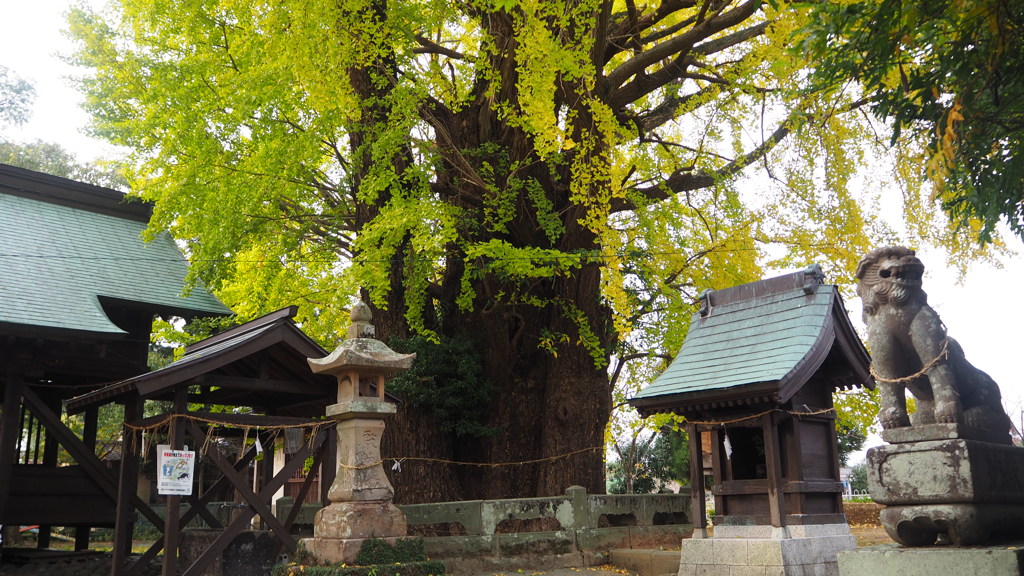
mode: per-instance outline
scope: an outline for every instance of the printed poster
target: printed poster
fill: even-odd
[[[157,486],[159,495],[192,495],[195,458],[195,452],[187,450],[172,450],[169,445],[157,445],[157,459],[158,475]]]

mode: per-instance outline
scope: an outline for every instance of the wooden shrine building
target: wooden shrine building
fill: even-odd
[[[49,546],[49,526],[76,526],[76,549],[88,547],[89,526],[114,525],[117,479],[96,456],[97,405],[85,410],[84,432],[78,436],[61,422],[62,402],[102,385],[147,371],[149,339],[154,316],[185,318],[226,314],[230,311],[200,285],[183,295],[187,263],[170,237],[162,234],[147,244],[142,239],[152,208],[143,202],[129,202],[121,192],[0,164],[0,456],[0,525],[40,525],[39,547]],[[58,466],[58,445],[69,453],[75,465]]]
[[[630,401],[644,415],[669,411],[686,417],[692,463],[702,462],[702,453],[710,450],[714,477],[715,526],[776,526],[844,524],[832,392],[874,384],[869,374],[870,359],[850,321],[837,287],[823,284],[824,276],[817,265],[800,272],[702,294],[699,313],[694,315],[684,344],[667,371]],[[695,529],[705,529],[705,485],[701,466],[691,467],[692,506]]]
[[[328,352],[306,336],[292,320],[297,310],[292,306],[235,327],[186,348],[185,356],[162,368],[117,382],[70,400],[67,404],[68,413],[77,413],[114,400],[124,404],[126,416],[114,552],[113,576],[140,574],[163,550],[163,573],[195,576],[205,573],[243,531],[249,530],[254,518],[274,536],[277,551],[297,552],[297,542],[290,530],[322,461],[320,502],[327,503],[327,492],[337,471],[337,438],[333,420],[323,419],[327,406],[337,401],[337,380],[332,376],[312,373],[306,359],[324,357]],[[157,441],[179,451],[186,445],[202,460],[214,463],[220,478],[201,495],[194,481],[191,496],[167,496],[167,522],[160,526],[164,535],[139,558],[130,558],[132,525],[136,512],[148,517],[147,506],[133,496],[139,460],[150,455]],[[199,516],[215,531],[198,556],[178,559],[178,551],[186,526]],[[303,466],[312,457],[311,473],[306,475],[289,513],[281,520],[272,511],[271,499]],[[240,503],[226,526],[206,508],[225,488],[237,495]],[[142,406],[146,401],[163,401],[171,409],[161,414],[143,418]],[[274,469],[275,444],[288,453],[282,467]],[[267,570],[278,553],[268,550]],[[297,442],[276,442],[288,436],[297,436]],[[213,404],[222,407],[217,413],[207,409]],[[182,501],[191,504],[185,512]]]

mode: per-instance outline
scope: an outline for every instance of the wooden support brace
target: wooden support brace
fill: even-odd
[[[297,544],[287,529],[280,523],[263,502],[271,497],[303,463],[311,452],[319,449],[328,434],[334,431],[321,429],[312,442],[305,444],[258,494],[253,493],[247,482],[229,465],[225,462],[224,458],[216,449],[210,450],[209,455],[249,505],[196,560],[192,565],[185,569],[181,576],[198,576],[210,565],[245,527],[254,515],[261,514],[292,555],[297,552]],[[190,433],[205,438],[201,430],[189,421]]]

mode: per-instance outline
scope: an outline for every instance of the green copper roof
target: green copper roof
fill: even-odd
[[[631,402],[639,406],[660,407],[698,395],[703,398],[740,393],[748,387],[757,389],[759,393],[775,395],[781,402],[790,397],[823,365],[835,346],[850,366],[840,369],[830,364],[830,376],[838,386],[866,384],[869,379],[867,374],[868,356],[851,325],[836,287],[820,284],[823,276],[816,265],[804,271],[704,294],[702,311],[694,316],[686,339],[676,358],[661,376],[635,396]]]
[[[104,297],[161,311],[184,314],[224,314],[230,311],[202,287],[197,287],[187,296],[181,295],[188,264],[170,237],[164,234],[147,244],[140,237],[146,226],[144,205],[122,204],[123,195],[118,192],[11,167],[0,164],[0,325],[43,327],[95,333],[124,334],[122,330],[108,319],[99,300]]]

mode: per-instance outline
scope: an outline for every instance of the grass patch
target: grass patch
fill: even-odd
[[[274,566],[271,576],[443,576],[446,568],[442,562],[427,560],[423,550],[423,541],[419,538],[409,538],[401,539],[392,544],[380,539],[371,538],[364,542],[356,559],[356,565],[350,566],[344,564],[326,565],[318,565],[304,550],[300,549],[296,563]]]

